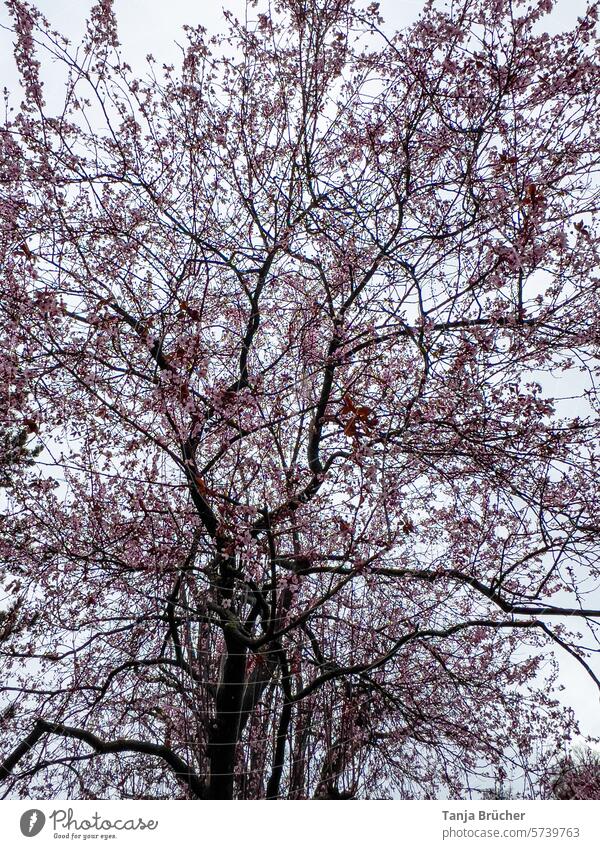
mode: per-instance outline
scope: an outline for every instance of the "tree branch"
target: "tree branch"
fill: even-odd
[[[36,721],[33,729],[0,766],[0,781],[7,779],[17,764],[46,733],[83,741],[99,754],[111,754],[125,752],[134,752],[160,758],[172,769],[178,779],[186,784],[195,798],[203,798],[205,789],[204,784],[188,764],[167,746],[124,738],[120,738],[113,741],[105,741],[89,731],[51,722],[41,718]]]

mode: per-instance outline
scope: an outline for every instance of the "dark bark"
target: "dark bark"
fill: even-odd
[[[211,728],[208,749],[208,754],[210,765],[210,779],[208,789],[208,799],[232,799],[234,792],[234,775],[236,748],[239,737],[243,698],[245,687],[247,648],[235,635],[226,632],[225,639],[227,654],[216,698],[216,716]]]
[[[285,757],[285,746],[292,713],[292,704],[286,700],[283,706],[278,728],[277,738],[272,772],[268,782],[266,795],[267,799],[277,799],[279,795],[279,790]]]

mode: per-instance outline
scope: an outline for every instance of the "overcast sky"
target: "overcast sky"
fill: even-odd
[[[245,14],[245,0],[228,0],[224,2],[209,2],[202,0],[115,0],[114,5],[117,16],[123,58],[138,70],[143,71],[146,55],[151,52],[160,63],[178,63],[181,54],[176,44],[184,44],[183,24],[204,25],[212,34],[222,30],[222,10],[227,9],[242,19]],[[561,661],[566,701],[575,706],[583,731],[600,736],[600,715],[597,691],[579,666],[567,658]],[[83,31],[92,0],[38,0],[36,5],[50,21],[53,27],[67,35],[76,44]],[[416,18],[423,4],[422,0],[381,0],[380,7],[388,29],[392,31],[406,27]],[[0,13],[0,83],[15,91],[16,78],[11,56],[12,37],[6,29],[10,19],[3,2]],[[572,28],[578,15],[582,14],[587,4],[584,0],[558,0],[555,10],[543,23],[543,29],[553,32]],[[45,95],[52,101],[53,76],[45,70]],[[53,94],[59,98],[61,92],[57,91]],[[251,10],[254,18],[257,10]],[[13,102],[18,103],[18,95]]]
[[[177,62],[180,54],[176,44],[184,41],[182,30],[184,24],[203,25],[212,33],[220,32],[223,24],[222,10],[226,9],[243,19],[246,6],[245,0],[228,0],[224,2],[209,2],[203,0],[115,0],[114,5],[119,25],[119,33],[124,55],[132,66],[141,67],[147,54],[151,53],[162,62]],[[83,31],[92,0],[39,0],[36,4],[55,28],[69,36],[75,43]],[[388,29],[393,31],[408,26],[416,17],[423,4],[422,0],[381,0],[380,8]],[[552,15],[545,19],[544,28],[550,32],[572,27],[578,15],[582,14],[587,4],[584,0],[558,0]],[[0,69],[3,85],[14,86],[14,74],[10,59],[11,38],[4,30],[0,35]],[[9,18],[3,2],[0,11],[0,23],[7,25]],[[257,10],[251,10],[253,16]]]

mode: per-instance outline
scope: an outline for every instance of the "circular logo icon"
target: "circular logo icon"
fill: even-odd
[[[43,812],[37,809],[31,809],[24,812],[20,819],[20,828],[23,835],[28,837],[32,837],[38,835],[45,825],[46,818]]]

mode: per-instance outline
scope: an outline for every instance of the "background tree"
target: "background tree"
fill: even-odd
[[[17,529],[18,523],[14,514],[10,517],[6,516],[5,508],[7,499],[6,491],[14,487],[15,481],[35,460],[42,448],[34,442],[37,424],[29,407],[30,397],[25,386],[23,370],[19,366],[19,356],[13,333],[18,317],[11,313],[6,297],[5,317],[9,319],[0,332],[1,337],[0,348],[3,357],[0,363],[0,541],[4,544]],[[31,618],[25,602],[26,594],[20,592],[22,585],[19,579],[9,575],[4,567],[10,559],[10,546],[2,545],[0,556],[0,585],[3,591],[0,600],[0,644],[14,637],[18,632],[31,624]],[[14,712],[14,704],[10,701],[0,707],[0,723],[10,718]]]
[[[10,325],[10,360],[24,386],[44,452],[11,489],[1,552],[27,608],[23,625],[0,645],[5,705],[1,743],[4,794],[92,797],[273,798],[465,795],[475,776],[540,775],[540,743],[557,749],[578,728],[572,713],[556,701],[554,648],[581,664],[596,684],[599,556],[598,397],[599,292],[597,235],[600,87],[595,4],[571,32],[550,38],[542,29],[551,1],[464,0],[447,8],[427,3],[411,30],[389,37],[375,4],[363,9],[346,0],[283,0],[261,9],[250,3],[245,25],[229,16],[227,33],[217,40],[190,26],[180,71],[150,62],[146,77],[137,78],[121,56],[111,0],[94,3],[83,43],[74,50],[29,3],[7,0],[24,99],[17,113],[8,111],[1,138],[3,321]],[[52,109],[44,102],[43,57],[65,71],[64,105]]]
[[[550,797],[563,800],[574,799],[600,799],[600,756],[597,751],[588,747],[575,749],[570,753],[559,759],[558,764],[550,777],[549,790]]]

